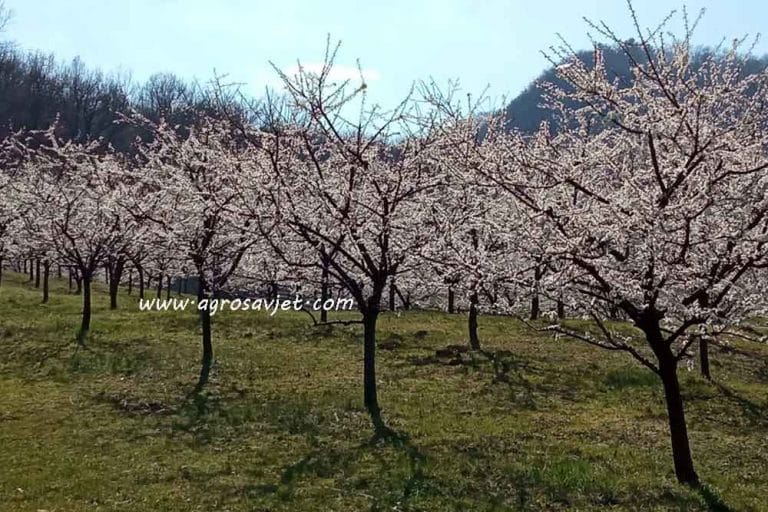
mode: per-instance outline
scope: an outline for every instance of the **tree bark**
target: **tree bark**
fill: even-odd
[[[278,294],[278,286],[276,282],[274,281],[270,281],[269,290],[269,299],[272,300],[277,300]]]
[[[410,310],[410,294],[406,292],[406,295],[403,295],[400,289],[396,286],[394,286],[395,293],[400,300],[403,310],[408,311]]]
[[[375,364],[376,338],[376,326],[378,315],[378,311],[375,307],[367,308],[363,313],[364,337],[364,360],[363,371],[364,405],[374,419],[379,418],[380,412],[377,395],[376,371]]]
[[[562,320],[565,319],[565,305],[563,300],[562,297],[558,299],[557,304],[557,315],[558,319]]]
[[[118,295],[120,282],[124,268],[125,262],[122,258],[115,258],[108,266],[108,277],[110,300],[110,309],[114,310],[118,308]]]
[[[33,260],[29,260],[29,282],[33,282],[34,280],[34,265]]]
[[[35,263],[35,288],[40,288],[41,282],[41,274],[40,276],[41,268],[41,260],[36,258]]]
[[[662,381],[667,412],[671,444],[675,474],[678,482],[696,487],[699,483],[698,475],[695,471],[689,441],[682,397],[677,372],[677,361],[667,341],[663,337],[659,323],[660,314],[654,311],[644,312],[645,318],[641,319],[638,326],[644,331],[648,342],[654,353],[658,362],[659,375]]]
[[[90,272],[84,271],[81,278],[82,285],[83,301],[82,318],[80,330],[78,336],[78,342],[81,346],[85,346],[85,340],[90,329],[91,319],[91,277]]]
[[[376,344],[376,327],[378,316],[380,312],[380,303],[386,283],[386,278],[381,281],[374,282],[372,295],[365,301],[365,306],[360,309],[363,317],[364,335],[363,387],[364,391],[364,404],[370,415],[375,437],[380,438],[389,437],[395,433],[387,427],[383,420],[380,407],[378,402],[375,358]]]
[[[171,276],[167,274],[166,279],[166,299],[170,301],[171,293]]]
[[[392,278],[389,283],[388,298],[388,308],[390,312],[395,311],[396,305],[396,287],[394,278]]]
[[[138,265],[137,269],[139,277],[139,297],[140,299],[144,299],[145,293],[145,284],[143,267],[139,266]]]
[[[129,269],[128,286],[128,295],[132,295],[133,283],[133,268]]]
[[[448,289],[448,299],[447,312],[452,315],[455,311],[455,295],[453,290],[451,286],[449,286]]]
[[[320,321],[324,323],[328,321],[328,313],[325,307],[325,304],[329,297],[329,275],[328,264],[325,260],[322,267],[321,282],[321,299],[322,305],[320,313]]]
[[[44,264],[43,287],[43,296],[42,303],[48,303],[49,299],[49,284],[50,264],[50,260],[45,260]]]
[[[213,359],[211,324],[210,304],[206,302],[206,307],[200,309],[200,315],[202,334],[202,355],[200,375],[196,386],[194,391],[199,394],[208,382]],[[198,288],[198,303],[205,299],[205,287],[203,275],[200,274]]]
[[[700,364],[700,371],[702,376],[711,381],[712,379],[710,371],[710,366],[708,346],[708,341],[704,337],[700,337],[699,340]]]
[[[468,323],[469,343],[471,350],[480,350],[480,343],[478,335],[478,311],[477,313],[478,296],[476,292],[473,292],[470,296],[469,301],[470,303],[469,308]]]
[[[161,299],[162,298],[162,294],[163,276],[161,272],[158,276],[157,289],[157,299]]]
[[[659,361],[661,374],[664,390],[670,431],[671,445],[676,478],[681,484],[696,485],[700,482],[694,468],[689,442],[683,402],[676,370],[676,364],[670,353],[670,361]]]
[[[540,270],[540,266],[537,266],[534,270],[534,282],[531,301],[530,319],[535,320],[539,318],[540,314],[540,309],[539,286],[541,277],[543,272]]]
[[[534,294],[531,300],[531,304],[530,317],[531,320],[535,320],[539,318],[540,312],[540,305],[538,293],[537,291],[534,291]]]
[[[83,280],[81,275],[80,274],[79,270],[75,269],[74,279],[75,279],[76,286],[75,293],[76,295],[80,295],[82,293],[83,285]]]

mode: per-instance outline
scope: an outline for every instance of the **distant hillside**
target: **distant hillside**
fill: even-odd
[[[543,82],[550,82],[564,85],[564,82],[557,77],[555,69],[552,67],[546,70],[521,93],[506,106],[506,118],[508,126],[517,128],[526,133],[531,133],[538,129],[542,121],[553,119],[550,112],[539,106],[542,101],[541,91],[538,85]],[[603,47],[604,61],[611,78],[617,77],[624,83],[629,83],[631,76],[629,60],[621,50],[611,47]],[[768,54],[761,57],[749,59],[744,73],[751,74],[768,67]],[[588,64],[592,63],[594,59],[593,50],[583,50],[577,54],[582,61]],[[696,53],[694,62],[700,62],[714,51],[709,48],[702,48]],[[640,61],[645,60],[640,49],[634,57]]]

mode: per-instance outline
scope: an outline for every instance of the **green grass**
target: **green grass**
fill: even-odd
[[[22,276],[6,273],[0,298],[0,511],[322,511],[703,510],[768,510],[768,349],[741,344],[760,358],[711,348],[715,385],[681,369],[694,458],[706,488],[696,492],[674,482],[663,400],[656,377],[625,355],[531,333],[513,319],[481,317],[481,339],[486,349],[497,354],[495,364],[483,355],[463,354],[460,361],[435,357],[435,350],[465,342],[465,316],[418,312],[381,318],[379,339],[390,349],[378,351],[379,394],[386,422],[403,437],[397,442],[373,442],[369,419],[361,405],[361,339],[359,327],[315,328],[304,314],[221,313],[214,317],[215,367],[206,393],[186,399],[196,380],[200,353],[195,312],[139,313],[134,297],[121,294],[121,309],[110,312],[103,288],[96,287],[93,331],[85,350],[74,344],[81,298],[65,294],[64,283],[56,282],[50,304],[40,305],[40,291],[31,289]]]

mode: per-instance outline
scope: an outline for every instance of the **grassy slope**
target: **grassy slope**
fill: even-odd
[[[430,358],[437,348],[464,341],[464,316],[417,313],[382,317],[379,339],[400,341],[399,349],[379,351],[380,395],[386,421],[409,439],[401,444],[371,444],[369,420],[361,407],[359,330],[352,326],[323,330],[307,327],[308,316],[296,314],[221,313],[213,326],[217,362],[209,392],[194,400],[182,399],[196,379],[199,351],[195,313],[139,313],[134,299],[123,295],[120,311],[108,312],[106,295],[97,292],[92,339],[88,350],[77,350],[71,342],[78,324],[79,297],[64,294],[63,283],[57,283],[50,305],[39,305],[39,291],[30,289],[21,276],[10,274],[0,289],[0,511],[155,511],[564,510],[707,510],[704,496],[674,483],[663,402],[655,376],[624,355],[604,352],[578,343],[532,336],[509,318],[481,318],[481,337],[487,348],[506,352],[497,368],[481,355],[454,366]],[[694,453],[700,475],[732,510],[768,510],[768,398],[768,349],[748,347],[763,354],[762,362],[713,349],[713,373],[725,389],[706,383],[693,372],[681,371]]]

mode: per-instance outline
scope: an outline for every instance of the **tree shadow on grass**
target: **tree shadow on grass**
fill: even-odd
[[[542,384],[535,384],[526,377],[526,373],[539,373],[540,371],[530,362],[507,350],[479,350],[473,351],[466,345],[448,345],[425,357],[412,356],[407,359],[409,363],[416,366],[425,366],[429,365],[459,367],[466,370],[473,369],[481,372],[490,365],[492,376],[490,385],[502,384],[509,388],[514,402],[519,406],[530,409],[536,409],[537,405],[534,397],[536,393],[548,393],[553,391],[550,387]],[[492,392],[489,386],[487,391]]]
[[[715,383],[715,385],[724,396],[738,405],[741,409],[744,415],[752,424],[763,426],[768,426],[768,404],[761,404],[740,395],[734,390],[720,383]]]
[[[236,434],[237,428],[255,419],[258,415],[255,407],[235,402],[231,402],[214,391],[206,391],[165,399],[155,399],[145,398],[135,393],[101,391],[92,397],[96,402],[109,404],[117,413],[137,421],[130,424],[131,439],[138,441],[142,439],[163,435],[176,440],[180,436],[194,446],[203,446],[216,441],[222,437],[230,437]],[[151,424],[155,428],[147,428]]]
[[[716,490],[707,484],[701,483],[693,487],[693,490],[697,492],[704,501],[710,512],[733,512],[733,509],[726,504]]]
[[[134,398],[124,393],[109,393],[102,391],[93,396],[97,402],[108,403],[116,410],[123,413],[137,416],[148,415],[170,415],[176,413],[178,409],[178,405],[174,404],[170,404],[157,400]]]
[[[371,511],[378,511],[409,508],[408,504],[426,484],[429,479],[425,471],[426,456],[410,439],[409,435],[385,426],[379,415],[374,435],[368,440],[353,446],[325,445],[311,450],[297,461],[282,467],[277,480],[250,483],[239,487],[222,489],[222,493],[228,495],[244,495],[247,499],[261,503],[273,500],[289,503],[297,497],[303,485],[310,489],[314,485],[306,479],[334,480],[338,483],[332,486],[322,485],[327,489],[349,498],[363,497],[369,502]],[[261,471],[253,471],[255,478]]]
[[[537,409],[537,404],[535,398],[535,394],[539,386],[535,385],[525,376],[525,372],[532,372],[536,370],[530,363],[509,351],[502,350],[493,352],[489,351],[480,351],[492,364],[493,374],[492,384],[505,384],[514,394],[517,403],[522,406],[529,409]]]

